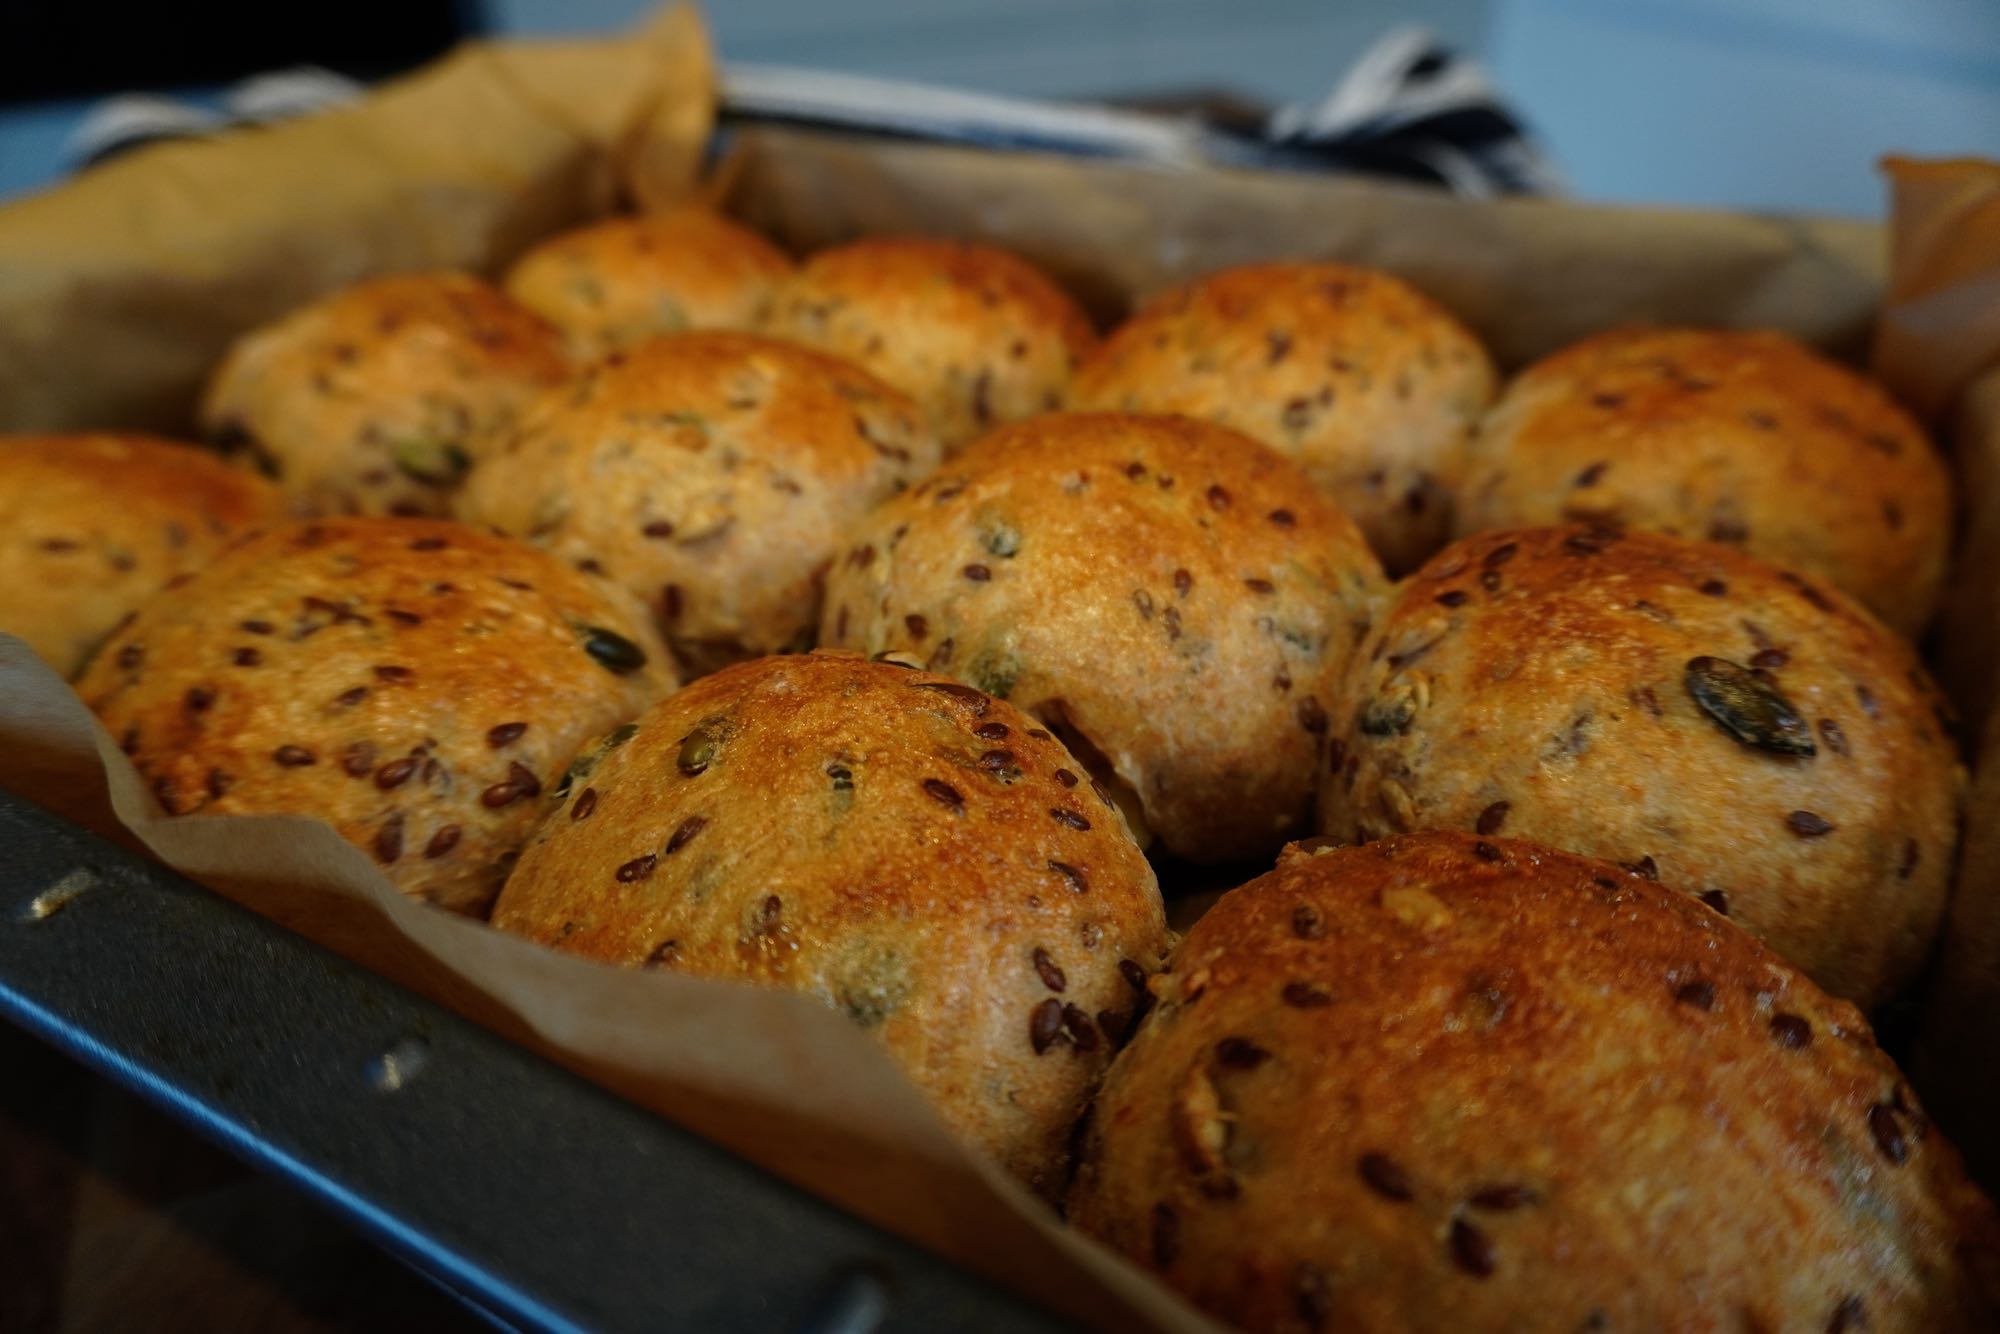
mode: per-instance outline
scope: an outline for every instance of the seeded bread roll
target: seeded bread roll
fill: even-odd
[[[1078,361],[1094,346],[1095,336],[1087,318],[1073,300],[1038,269],[1007,251],[982,245],[913,238],[874,238],[819,252],[779,288],[768,330],[852,359],[908,393],[925,409],[949,453],[992,426],[1054,409]]]
[[[1232,268],[1171,290],[1115,331],[1077,373],[1070,399],[1076,407],[1185,414],[1232,426],[1288,454],[1357,521],[1392,574],[1409,570],[1441,545],[1449,532],[1449,501],[1468,431],[1494,395],[1495,373],[1484,347],[1451,314],[1402,281],[1383,273],[1334,263],[1277,263]]]
[[[191,446],[136,435],[80,434],[0,438],[0,630],[22,637],[39,656],[65,675],[75,675],[109,632],[163,586],[207,563],[242,528],[276,517],[281,504],[273,486]]]
[[[1117,814],[1079,783],[1081,767],[1048,732],[1008,705],[935,674],[823,652],[743,663],[701,680],[577,759],[496,906],[493,924],[559,949],[621,964],[764,982],[813,995],[877,1034],[954,1127],[1024,1180],[1046,1192],[1059,1188],[1068,1135],[1169,942],[1154,876]]]
[[[748,329],[765,317],[776,283],[794,267],[786,255],[762,236],[708,209],[690,206],[647,216],[614,218],[560,234],[540,244],[516,261],[503,282],[508,296],[563,330],[576,357],[590,359],[652,336],[694,329]]]
[[[499,453],[478,465],[459,502],[461,517],[521,536],[584,568],[603,572],[658,608],[662,627],[681,662],[695,675],[760,654],[810,647],[818,617],[821,575],[845,531],[870,505],[929,472],[939,461],[939,448],[914,403],[855,366],[792,344],[742,333],[695,333],[657,339],[608,358],[533,408]]]
[[[201,410],[204,429],[221,447],[244,456],[278,480],[301,514],[443,514],[451,492],[490,438],[539,392],[568,373],[560,333],[483,281],[466,274],[439,272],[368,280],[332,294],[238,340],[212,378]]]
[[[1274,871],[1226,895],[1189,933],[1152,987],[1159,1003],[1109,1073],[1083,1140],[1069,1219],[1146,1266],[1216,1316],[1249,1331],[1617,1330],[1968,1331],[1995,1328],[2000,1225],[1861,1018],[1721,917],[1634,874],[1524,842],[1434,833],[1330,851],[1290,851]]]
[[[1489,533],[1455,543],[1409,579],[1358,653],[1333,713],[1343,741],[1320,792],[1322,830],[1348,840],[1431,827],[1517,835],[1633,866],[1730,914],[1834,993],[1872,1007],[1915,974],[1937,927],[1951,871],[1963,778],[1937,694],[1907,644],[1843,595],[1715,544],[1578,527]]]
[[[1326,747],[1330,688],[1367,623],[1380,589],[1380,572],[1358,530],[1283,457],[1236,433],[1189,418],[1060,413],[994,431],[932,478],[880,507],[852,532],[850,547],[829,575],[822,642],[902,654],[1005,698],[1055,729],[1119,797],[1127,812],[1183,858],[1207,862],[1269,854],[1308,819],[1317,762]]]
[[[375,858],[402,891],[461,912],[484,913],[535,818],[537,796],[585,740],[631,717],[675,685],[668,660],[630,598],[530,548],[442,521],[350,518],[290,524],[243,539],[182,585],[152,600],[109,640],[77,686],[169,813],[294,813],[321,817]]]
[[[1530,368],[1511,384],[1474,439],[1456,517],[1460,533],[1569,521],[1612,522],[1737,545],[1755,556],[1842,587],[1894,628],[1913,635],[1928,622],[1939,600],[1950,542],[1952,512],[1948,467],[1921,429],[1880,387],[1778,333],[1685,329],[1629,329],[1589,338]]]

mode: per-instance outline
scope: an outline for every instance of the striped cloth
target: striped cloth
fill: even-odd
[[[1289,106],[1274,113],[1264,128],[1265,141],[1278,148],[1326,158],[1328,166],[1431,181],[1468,196],[1561,194],[1565,187],[1554,164],[1498,96],[1477,64],[1456,56],[1421,28],[1405,28],[1390,32],[1371,47],[1327,96],[1311,106]]]
[[[1561,176],[1474,63],[1454,55],[1422,28],[1392,30],[1365,52],[1326,97],[1313,104],[1283,107],[1248,125],[1190,114],[1163,115],[1104,105],[1022,99],[823,71],[743,64],[726,65],[722,81],[722,124],[783,122],[934,141],[1185,165],[1200,163],[1382,175],[1434,184],[1467,196],[1561,193]],[[361,85],[324,70],[305,68],[260,77],[227,90],[210,104],[145,95],[115,98],[94,109],[71,138],[70,156],[81,167],[157,139],[208,134],[240,125],[261,124],[339,104],[366,91]]]

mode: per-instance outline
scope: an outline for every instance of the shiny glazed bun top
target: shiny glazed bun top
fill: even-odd
[[[281,497],[269,483],[192,446],[136,435],[93,433],[0,437],[0,631],[22,637],[39,656],[67,676],[79,672],[104,638],[160,588],[204,565],[243,528],[278,517]]]
[[[442,514],[467,467],[534,396],[569,373],[559,332],[484,281],[464,273],[432,271],[373,279],[336,291],[238,339],[210,381],[200,412],[204,429],[221,448],[241,455],[278,480],[296,511],[306,514]]]
[[[748,329],[765,316],[777,282],[794,268],[789,258],[761,235],[709,209],[691,206],[643,216],[611,218],[559,234],[532,249],[515,262],[503,281],[508,296],[563,330],[579,359],[592,358],[654,336],[696,329]]]
[[[166,813],[287,813],[318,816],[373,857],[402,891],[459,911],[484,913],[533,822],[538,798],[584,741],[626,720],[675,685],[670,662],[629,597],[529,547],[441,520],[350,518],[290,523],[244,539],[183,584],[158,596],[106,643],[77,689],[122,746]]]
[[[870,505],[930,472],[940,457],[936,440],[912,401],[848,362],[784,341],[746,334],[708,332],[657,338],[607,357],[533,407],[503,446],[476,468],[458,502],[459,516],[521,537],[572,563],[605,574],[654,607],[663,631],[682,663],[694,674],[760,654],[810,647],[818,616],[821,576],[846,530]]]
[[[1283,858],[1276,870],[1228,894],[1193,927],[1154,986],[1159,1003],[1107,1077],[1087,1131],[1068,1216],[1223,1320],[1254,1331],[1638,1330],[1969,1331],[1995,1327],[2000,1255],[1995,1216],[1852,1005],[1832,999],[1722,916],[1632,872],[1515,840],[1432,833]]]
[[[923,483],[877,508],[854,532],[828,578],[821,640],[874,653],[892,651],[1008,699],[1059,733],[1136,817],[1179,856],[1208,861],[1269,854],[1307,819],[1316,767],[1327,743],[1331,689],[1374,609],[1381,573],[1357,529],[1289,461],[1244,436],[1187,418],[1057,413],[996,430]]]
[[[1112,334],[1078,372],[1070,397],[1076,407],[1189,414],[1241,430],[1293,458],[1360,526],[1391,573],[1405,572],[1438,548],[1450,531],[1449,507],[1467,434],[1494,392],[1495,372],[1480,342],[1449,312],[1401,280],[1382,272],[1337,263],[1270,263],[1227,269],[1175,288],[1150,303]]]
[[[1057,1189],[1070,1129],[1142,1000],[1144,978],[1164,954],[1168,938],[1153,874],[1116,811],[1100,800],[1062,744],[1010,705],[937,674],[825,652],[756,660],[709,675],[578,757],[495,909],[494,924],[562,950],[626,965],[761,982],[813,995],[878,1036],[958,1131],[1034,1186]]]
[[[1055,409],[1077,363],[1096,343],[1088,318],[1066,293],[1025,259],[993,246],[919,238],[867,238],[815,254],[780,288],[766,329],[853,360],[914,397],[926,411],[949,453],[993,426]]]
[[[1963,776],[1938,696],[1908,645],[1838,591],[1718,545],[1576,526],[1488,533],[1453,544],[1406,581],[1357,654],[1334,708],[1341,764],[1328,767],[1319,795],[1322,830],[1349,840],[1430,828],[1512,834],[1633,866],[1728,913],[1833,992],[1872,1007],[1915,975],[1937,927],[1950,878]]]
[[[1613,522],[1735,545],[1763,559],[1843,588],[1895,629],[1914,634],[1931,618],[1941,594],[1951,536],[1950,477],[1943,458],[1914,421],[1879,386],[1778,333],[1690,329],[1626,329],[1591,337],[1531,367],[1510,385],[1474,441],[1456,515],[1459,532],[1574,521]]]

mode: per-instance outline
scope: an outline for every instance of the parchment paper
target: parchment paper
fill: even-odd
[[[1965,160],[1922,162],[1892,158],[1885,163],[1893,188],[1892,267],[1874,351],[1875,369],[1955,442],[1954,462],[1960,481],[1962,551],[1941,626],[1939,667],[1958,704],[1977,725],[1993,701],[1996,636],[2000,634],[2000,445],[2000,262],[2000,163]]]
[[[1993,708],[2000,655],[2000,164],[1966,160],[1924,163],[1893,159],[1886,164],[1894,188],[1893,263],[1876,350],[1876,365],[1910,399],[1950,432],[1960,484],[1962,546],[1939,638],[1939,665],[1979,744],[1960,867],[1913,1066],[1912,1076],[1931,1113],[1962,1148],[1969,1165],[1989,1191],[2000,1192],[2000,930],[2000,711]]]
[[[91,169],[67,185],[0,209],[0,431],[122,426],[183,433],[202,380],[234,335],[325,291],[373,274],[440,266],[491,272],[536,238],[611,208],[624,193],[653,206],[693,188],[714,114],[714,64],[695,10],[678,6],[626,38],[574,43],[473,44],[349,107],[278,126],[150,147]]]
[[[444,261],[489,268],[544,232],[608,208],[621,190],[654,205],[689,189],[709,106],[711,67],[694,18],[678,12],[629,39],[571,45],[473,48],[344,112],[276,130],[145,151],[42,198],[0,211],[0,427],[178,423],[211,356],[229,336],[315,292],[365,273]],[[617,970],[554,954],[403,900],[365,857],[318,823],[290,818],[160,817],[125,761],[66,686],[14,640],[0,635],[0,782],[97,828],[122,832],[185,873],[531,1046],[867,1217],[1100,1328],[1207,1328],[1161,1286],[1060,1227],[1048,1210],[960,1147],[881,1051],[838,1016],[792,995],[739,985]],[[1328,254],[1398,270],[1463,311],[1511,364],[1604,325],[1642,318],[1781,327],[1835,350],[1859,352],[1879,293],[1879,228],[1845,224],[1529,203],[1473,203],[1381,184],[1235,172],[1184,173],[772,131],[745,135],[727,187],[732,206],[799,246],[877,229],[985,237],[1041,258],[1106,315],[1179,276],[1246,259]]]
[[[156,857],[206,885],[640,1102],[871,1220],[1018,1289],[1087,1325],[1103,1329],[1212,1330],[1210,1325],[1141,1273],[1062,1226],[1047,1207],[959,1143],[876,1043],[833,1010],[775,989],[614,968],[560,954],[409,900],[393,888],[369,859],[318,821],[289,817],[164,817],[130,765],[65,682],[13,637],[0,633],[0,784],[30,798],[41,796],[13,763],[15,737],[39,736],[34,779],[60,779],[61,813],[98,828],[117,822]]]
[[[1337,258],[1396,272],[1450,307],[1480,334],[1508,368],[1613,324],[1638,321],[1779,328],[1846,357],[1860,355],[1881,294],[1884,233],[1872,222],[1594,206],[1542,200],[1472,201],[1434,190],[1364,179],[1219,169],[1197,171],[849,137],[806,130],[767,128],[742,134],[731,204],[746,219],[802,252],[866,233],[915,232],[989,240],[1021,251],[1059,277],[1104,323],[1173,282],[1230,264],[1276,258]]]

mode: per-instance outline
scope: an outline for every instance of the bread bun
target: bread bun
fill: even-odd
[[[929,472],[938,463],[939,448],[914,403],[847,362],[781,341],[736,333],[696,333],[660,338],[613,355],[533,408],[503,447],[475,469],[459,502],[460,517],[518,535],[583,568],[604,573],[657,608],[662,628],[680,660],[694,675],[761,654],[811,647],[818,616],[822,572],[838,548],[842,532],[872,504]]]
[[[516,261],[503,280],[508,296],[564,331],[575,356],[587,360],[657,335],[696,329],[748,329],[764,318],[777,282],[794,267],[788,257],[761,235],[707,208],[685,207],[645,216],[612,218],[564,232],[539,244]]]
[[[621,964],[769,983],[817,997],[877,1035],[959,1132],[1025,1180],[1047,1191],[1058,1187],[1069,1133],[1169,942],[1153,874],[1116,813],[1077,783],[1080,766],[1051,735],[1012,707],[937,675],[825,652],[738,664],[695,683],[577,761],[494,910],[494,924],[558,949]]]
[[[1070,401],[1081,408],[1188,414],[1236,428],[1288,454],[1358,523],[1391,573],[1407,571],[1438,548],[1450,533],[1449,502],[1467,433],[1494,394],[1495,372],[1480,342],[1446,310],[1390,274],[1334,263],[1273,263],[1230,268],[1171,290],[1142,309],[1112,334],[1076,374]]]
[[[1924,627],[1938,606],[1950,543],[1952,511],[1948,468],[1920,428],[1880,387],[1779,333],[1689,329],[1627,329],[1592,337],[1531,367],[1509,386],[1475,438],[1456,513],[1458,532],[1580,521],[1609,522],[1733,544],[1769,562],[1833,584],[1857,598],[1887,624],[1910,635]]]
[[[1321,787],[1322,830],[1348,840],[1427,828],[1504,832],[1637,867],[1722,908],[1833,992],[1871,1007],[1911,978],[1925,957],[1947,894],[1963,778],[1935,691],[1908,645],[1842,594],[1719,545],[1575,527],[1487,533],[1455,543],[1407,580],[1357,655],[1333,713],[1346,754]]]
[[[1056,730],[1173,853],[1200,862],[1269,854],[1307,820],[1316,765],[1326,746],[1330,689],[1373,611],[1381,574],[1357,529],[1284,458],[1235,432],[1186,418],[1059,413],[995,430],[927,481],[881,506],[856,528],[829,577],[821,640],[873,652],[896,651],[1007,699]]]
[[[1636,1330],[1965,1331],[1995,1329],[2000,1227],[1853,1006],[1827,997],[1774,954],[1704,906],[1615,867],[1513,840],[1430,833],[1335,850],[1294,850],[1270,873],[1226,895],[1189,933],[1153,987],[1159,1002],[1108,1075],[1083,1142],[1069,1218],[1227,1322],[1251,1331]]]
[[[109,640],[78,684],[78,691],[125,750],[167,814],[280,812],[318,816],[375,858],[402,891],[462,912],[484,912],[535,817],[535,796],[553,782],[581,743],[631,717],[675,684],[669,663],[631,599],[530,548],[442,521],[349,518],[293,523],[245,538],[183,584],[158,596]]]
[[[1056,408],[1076,363],[1095,344],[1095,334],[1079,306],[1042,272],[1016,255],[991,246],[928,239],[883,237],[866,239],[815,254],[779,288],[768,330],[851,359],[912,395],[928,414],[948,453],[991,427]]]
[[[0,630],[22,637],[39,656],[67,676],[78,672],[108,633],[164,585],[205,565],[240,529],[277,517],[279,494],[269,483],[191,446],[136,435],[92,434],[0,437],[0,532],[5,534],[0,572]]]
[[[491,437],[542,389],[563,379],[568,369],[559,332],[481,280],[466,274],[437,271],[367,280],[331,294],[237,340],[210,381],[201,410],[204,430],[220,447],[243,455],[277,479],[300,514],[443,514],[460,478]]]

